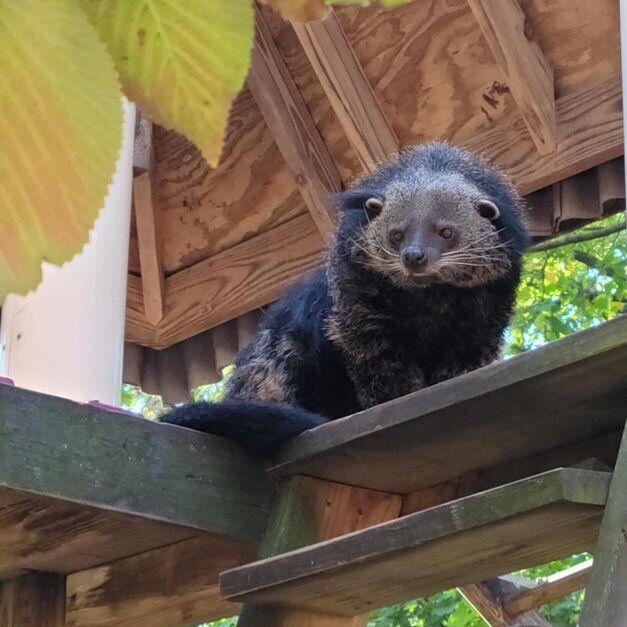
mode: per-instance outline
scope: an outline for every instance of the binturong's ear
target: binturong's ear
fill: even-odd
[[[484,218],[494,221],[498,219],[501,214],[499,209],[497,205],[493,202],[489,200],[483,199],[478,201],[476,205],[479,215]]]
[[[383,208],[384,201],[382,197],[366,190],[353,189],[345,191],[338,195],[338,204],[340,209],[345,211],[358,210],[364,211],[371,218],[377,216]]]

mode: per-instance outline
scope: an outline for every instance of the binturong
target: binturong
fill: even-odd
[[[161,420],[228,438],[263,456],[274,456],[289,439],[306,430],[484,366],[497,358],[512,310],[521,267],[521,257],[529,239],[522,220],[523,203],[511,183],[495,168],[475,154],[445,143],[431,143],[407,149],[338,196],[340,223],[323,268],[295,286],[268,311],[252,343],[239,353],[222,403],[195,403],[175,408]]]

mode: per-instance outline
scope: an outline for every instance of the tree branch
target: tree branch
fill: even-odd
[[[623,222],[610,226],[597,229],[593,231],[580,231],[557,238],[541,242],[529,247],[526,252],[531,253],[549,250],[561,247],[566,245],[588,241],[607,236],[625,229],[627,225]]]

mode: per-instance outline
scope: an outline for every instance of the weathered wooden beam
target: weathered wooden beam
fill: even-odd
[[[592,567],[588,565],[586,568],[573,572],[549,582],[543,583],[533,588],[520,591],[503,600],[503,608],[508,616],[517,616],[537,607],[560,599],[571,593],[586,587]]]
[[[148,346],[157,348],[158,344],[157,331],[157,327],[149,322],[146,318],[144,307],[143,288],[141,278],[132,274],[127,274],[127,281],[126,311],[125,330],[125,339],[130,342],[144,346]]]
[[[606,506],[596,546],[593,552],[594,561],[582,609],[579,623],[581,627],[621,627],[627,624],[627,595],[625,595],[625,583],[627,576],[627,429],[625,429],[613,474]]]
[[[260,557],[268,557],[342,535],[364,529],[396,517],[400,508],[400,498],[394,495],[326,482],[304,477],[293,477],[282,489],[275,503],[260,551]],[[369,615],[348,618],[329,615],[325,608],[312,613],[274,605],[254,605],[245,605],[237,627],[341,627],[365,627]]]
[[[474,584],[469,584],[459,587],[459,591],[483,618],[490,627],[499,627],[512,626],[529,627],[533,626],[544,627],[551,627],[551,624],[532,608],[521,615],[516,616],[509,614],[504,605],[504,599],[517,590],[514,584],[499,578],[489,580]]]
[[[65,576],[46,573],[31,573],[9,580],[0,582],[0,626],[5,627],[63,627],[65,623]]]
[[[531,456],[514,459],[500,465],[481,469],[466,475],[435,485],[426,487],[404,495],[402,511],[403,515],[419,511],[476,493],[559,467],[577,467],[589,470],[611,470],[615,462],[622,431],[614,430],[599,436],[564,446],[560,446]]]
[[[464,476],[470,473],[599,436],[618,428],[624,423],[624,400],[627,389],[627,316],[621,316],[607,323],[567,337],[539,348],[356,414],[348,419],[330,422],[295,438],[274,466],[274,472],[280,474],[303,474],[354,485],[404,494]]]
[[[161,245],[159,236],[158,217],[153,199],[151,174],[148,170],[133,179],[133,197],[137,231],[137,237],[141,270],[142,292],[145,318],[150,325],[157,325],[162,318],[164,311],[164,273],[161,258]]]
[[[517,0],[468,0],[469,5],[492,52],[497,63],[503,72],[510,91],[519,108],[532,138],[540,154],[550,154],[556,149],[558,140],[553,71],[537,43],[528,39],[526,27],[526,18]]]
[[[153,627],[170,627],[174,625],[191,625],[238,614],[240,606],[222,599],[218,587],[218,576],[221,571],[252,561],[257,549],[251,544],[232,545],[214,537],[203,535],[89,569],[70,574],[67,579],[67,625],[77,627],[105,627],[149,625]]]
[[[153,128],[152,122],[141,114],[138,110],[136,113],[134,145],[133,150],[133,168],[135,176],[147,171],[151,171],[153,162],[154,153],[152,137]]]
[[[256,36],[251,61],[251,68],[248,84],[283,156],[287,165],[294,171],[295,181],[323,238],[327,241],[334,233],[336,218],[331,195],[341,189],[342,182],[336,165],[318,131],[304,100],[276,46],[262,12],[258,10],[256,16]]]
[[[622,88],[618,75],[593,87],[564,96],[556,101],[557,129],[557,144],[554,152],[540,156],[533,145],[521,137],[521,129],[510,125],[501,126],[482,133],[465,142],[465,146],[486,156],[509,175],[521,194],[525,195],[617,157],[623,154]]]
[[[163,424],[13,387],[0,385],[0,486],[155,520],[221,535],[226,540],[257,541],[264,530],[267,494],[261,461],[248,456],[238,447],[226,441],[189,430]]]
[[[365,170],[372,171],[382,162],[398,152],[400,145],[395,133],[386,117],[334,11],[330,10],[325,19],[303,23],[294,22],[293,27],[308,58],[320,82],[351,145]]]
[[[457,585],[476,582],[589,548],[594,542],[607,496],[611,474],[585,470],[563,469],[552,471],[350,534],[224,572],[220,578],[221,590],[230,600],[287,605],[313,612],[320,611],[345,616],[353,616],[383,606],[430,594]]]

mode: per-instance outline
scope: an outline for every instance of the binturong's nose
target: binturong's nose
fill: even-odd
[[[419,245],[411,244],[404,249],[401,254],[401,260],[406,269],[413,272],[417,272],[425,268],[426,260],[426,256],[424,250]]]

